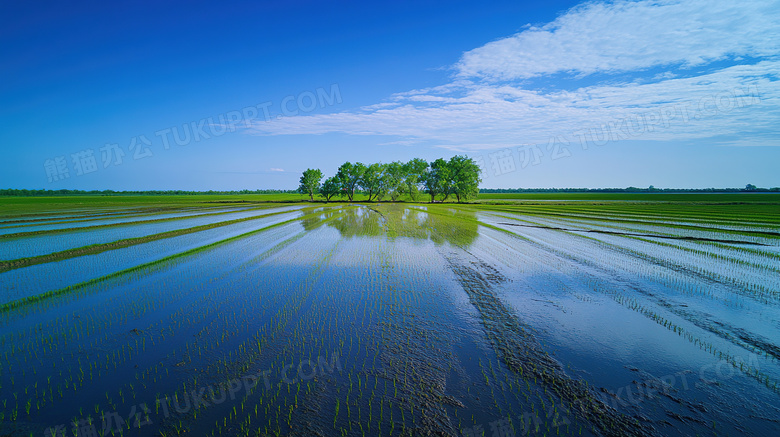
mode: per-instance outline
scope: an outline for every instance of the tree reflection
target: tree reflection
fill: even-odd
[[[436,244],[448,243],[459,246],[470,246],[478,236],[478,225],[474,212],[440,206],[422,208],[405,205],[391,204],[390,205],[362,206],[347,206],[340,208],[317,211],[301,221],[306,230],[311,230],[323,223],[339,232],[342,238],[387,236],[391,240],[397,238],[412,238],[432,241]]]

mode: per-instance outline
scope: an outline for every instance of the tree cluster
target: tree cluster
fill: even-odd
[[[448,161],[440,158],[430,163],[422,159],[416,158],[405,163],[398,161],[385,164],[381,163],[368,164],[347,162],[341,165],[335,175],[320,183],[324,174],[318,169],[306,169],[300,179],[299,193],[309,196],[312,201],[317,194],[328,201],[337,196],[345,197],[352,202],[357,192],[367,195],[369,201],[378,201],[386,197],[395,202],[401,195],[407,195],[415,202],[419,193],[427,193],[432,203],[437,200],[444,201],[453,196],[460,202],[472,198],[478,194],[480,168],[472,159],[465,156],[454,156]]]

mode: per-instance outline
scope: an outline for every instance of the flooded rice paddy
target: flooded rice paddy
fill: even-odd
[[[678,435],[777,435],[780,429],[780,227],[775,206],[714,206],[611,203],[539,204],[531,205],[270,205],[169,209],[153,212],[136,209],[30,213],[1,218],[0,247],[0,436],[141,435],[447,436],[584,435],[631,436]]]

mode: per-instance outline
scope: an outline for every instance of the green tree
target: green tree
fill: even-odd
[[[320,181],[323,177],[322,172],[318,169],[306,169],[303,173],[300,179],[300,185],[298,188],[298,192],[302,194],[307,194],[310,196],[310,200],[313,201],[313,197],[315,193],[319,190],[320,185]]]
[[[437,195],[444,194],[445,196],[443,200],[447,198],[450,185],[450,174],[448,162],[441,158],[439,158],[430,164],[430,168],[425,172],[423,182],[426,190],[431,197],[431,202],[434,202]]]
[[[368,201],[377,200],[382,197],[384,186],[384,173],[385,165],[376,163],[367,166],[364,171],[358,183],[359,187],[368,195]]]
[[[448,163],[449,171],[449,176],[451,180],[450,190],[456,196],[458,203],[462,200],[467,200],[477,195],[479,191],[478,186],[481,181],[480,174],[480,169],[474,160],[464,155],[457,155],[452,157]]]
[[[327,178],[322,185],[319,191],[320,196],[324,198],[327,203],[335,196],[341,194],[343,189],[339,180],[336,176],[332,176],[334,177]]]
[[[391,199],[394,203],[403,192],[405,187],[405,165],[399,161],[395,161],[386,165],[383,177],[383,192],[390,196]]]
[[[403,165],[403,173],[404,177],[403,182],[406,188],[406,192],[414,202],[416,200],[416,196],[419,190],[419,186],[425,182],[425,176],[429,166],[428,162],[419,158],[414,158]]]
[[[358,162],[354,164],[347,162],[339,167],[336,176],[343,190],[343,193],[348,197],[349,201],[353,201],[355,191],[367,167],[363,164]]]

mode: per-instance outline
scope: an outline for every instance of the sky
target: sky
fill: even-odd
[[[476,2],[472,1],[318,2],[292,0],[281,2],[7,2],[0,4],[0,119],[0,188],[115,190],[195,190],[296,189],[302,170],[318,167],[328,177],[345,161],[372,163],[469,155],[483,168],[481,188],[608,187],[706,188],[780,185],[780,1],[510,1]]]

